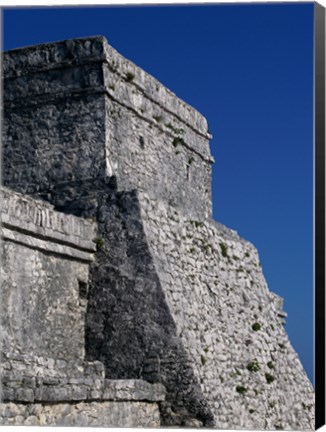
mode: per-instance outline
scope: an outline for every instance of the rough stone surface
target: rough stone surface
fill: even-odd
[[[282,309],[282,299],[269,291],[260,266],[258,254],[253,245],[241,238],[234,232],[228,232],[218,224],[207,221],[203,222],[190,219],[173,208],[152,200],[144,194],[139,194],[141,215],[148,244],[168,305],[176,326],[176,333],[181,339],[196,377],[200,383],[201,390],[213,413],[215,426],[219,428],[252,429],[308,429],[312,427],[314,415],[314,392],[301,364],[289,341],[283,326],[285,314]]]
[[[84,358],[84,332],[89,266],[95,247],[94,239],[97,226],[92,222],[56,212],[49,204],[2,189],[2,264],[1,268],[2,310],[2,343],[4,352],[31,353],[40,356],[68,359]]]
[[[6,403],[0,404],[0,424],[8,426],[10,425],[27,426],[51,426],[102,427],[140,427],[160,427],[160,421],[159,409],[157,404],[144,402],[103,401],[101,402],[56,403],[49,405],[45,405],[40,403],[34,404],[20,404]]]
[[[211,164],[213,160],[210,154],[206,119],[191,107],[182,101],[155,79],[116,52],[101,36],[15,50],[4,54],[4,100],[5,110],[3,126],[4,132],[3,158],[4,162],[3,183],[24,193],[50,192],[54,184],[115,175],[121,189],[137,188],[145,189],[154,197],[160,196],[199,216],[211,217]]]
[[[33,195],[37,200],[5,190],[6,204],[3,214],[4,297],[7,322],[3,323],[5,346],[2,365],[3,402],[0,406],[0,417],[3,424],[125,426],[210,426],[226,429],[314,429],[314,391],[284,331],[285,313],[282,308],[282,299],[269,291],[260,266],[257,250],[235,232],[211,220],[211,157],[206,119],[152,77],[116,52],[101,36],[16,50],[4,55],[4,184],[18,191]]]
[[[83,251],[93,252],[97,249],[94,240],[96,236],[96,224],[90,220],[77,218],[73,216],[60,213],[55,211],[53,206],[44,201],[36,200],[24,195],[2,188],[1,191],[1,218],[2,226],[8,232],[9,230],[27,234],[36,238],[48,241],[50,248],[55,243],[68,246]],[[85,255],[85,261],[91,261],[93,257]]]

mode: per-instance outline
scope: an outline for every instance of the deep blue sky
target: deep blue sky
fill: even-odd
[[[249,5],[152,6],[84,8],[4,9],[3,48],[8,49],[50,41],[101,34],[122,54],[150,73],[207,117],[213,137],[211,148],[216,161],[213,169],[213,202],[215,219],[236,230],[258,248],[265,276],[270,289],[285,298],[285,309],[288,313],[287,332],[311,380],[313,379],[313,124],[313,4],[275,4]]]

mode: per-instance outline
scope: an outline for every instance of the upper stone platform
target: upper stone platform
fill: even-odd
[[[16,78],[48,71],[83,66],[103,64],[122,78],[126,78],[141,90],[145,96],[166,110],[171,112],[200,133],[209,138],[207,121],[199,112],[179,98],[156,79],[117,52],[107,41],[103,36],[96,36],[87,38],[69,40],[21,48],[4,53],[3,68],[4,78]],[[94,75],[85,80],[75,75],[76,80],[67,87],[67,78],[73,78],[68,72],[64,79],[55,83],[47,82],[45,87],[41,80],[28,88],[18,87],[11,94],[5,93],[9,100],[13,100],[33,94],[56,93],[61,90],[65,92],[80,90],[87,88],[92,88],[96,91],[107,91],[112,93],[111,82],[107,74],[101,79],[95,79]]]
[[[49,192],[59,185],[92,179],[116,176],[119,189],[129,190],[134,188],[147,191],[155,198],[159,197],[200,218],[211,217],[211,158],[207,121],[201,114],[184,102],[154,78],[121,55],[109,45],[104,37],[100,36],[39,45],[15,50],[3,54],[4,85],[4,184],[24,193]]]

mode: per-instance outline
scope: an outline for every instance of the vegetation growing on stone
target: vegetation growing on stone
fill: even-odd
[[[156,122],[160,123],[161,122],[163,118],[162,115],[157,115],[153,116],[153,118]]]
[[[275,377],[268,373],[265,373],[265,376],[267,383],[271,384],[269,383],[272,383],[275,379]]]
[[[105,242],[103,238],[100,237],[96,237],[98,238],[95,238],[95,243],[97,247],[97,249],[101,249],[104,246]]]
[[[240,394],[245,394],[248,390],[247,388],[241,385],[237,385],[236,387],[236,391]]]
[[[182,137],[176,137],[174,138],[172,143],[174,147],[176,147],[180,144],[184,144],[184,141]]]
[[[260,370],[260,366],[258,362],[255,360],[256,361],[249,362],[246,367],[250,372],[258,372]]]
[[[135,77],[135,75],[131,72],[127,72],[126,75],[126,80],[129,82],[133,81],[133,80]]]
[[[201,364],[204,366],[205,365],[207,361],[206,357],[202,354],[201,357]]]
[[[221,242],[219,243],[221,250],[222,256],[224,257],[228,257],[227,249],[227,245]]]
[[[196,228],[201,227],[205,224],[204,223],[196,220],[191,220],[189,221],[193,226],[194,224]]]
[[[268,361],[267,364],[267,365],[270,369],[274,369],[274,365],[272,361]]]
[[[252,325],[252,329],[255,331],[259,331],[261,329],[261,325],[257,322],[256,322]]]
[[[182,135],[184,133],[184,129],[180,128],[178,128],[174,127],[170,122],[166,124],[166,127],[173,131],[176,135]]]

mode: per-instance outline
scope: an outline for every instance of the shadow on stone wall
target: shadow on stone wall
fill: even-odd
[[[141,378],[153,383],[162,383],[166,387],[167,393],[166,401],[160,403],[162,425],[203,426],[213,425],[213,416],[203,396],[180,339],[177,335],[176,327],[166,302],[164,293],[157,275],[144,231],[139,207],[137,191],[117,191],[115,177],[111,179],[86,182],[76,185],[69,184],[58,186],[47,194],[46,198],[52,202],[58,210],[84,217],[97,219],[98,225],[96,261],[91,265],[86,322],[86,337],[85,344],[87,360],[98,360],[104,363],[107,377],[113,379]]]

